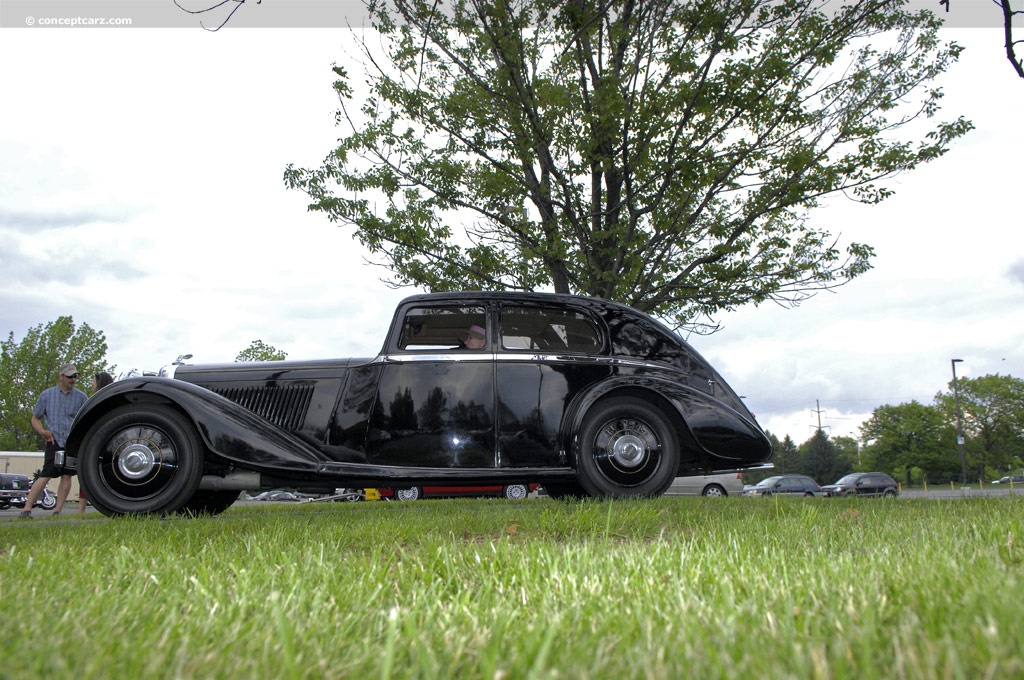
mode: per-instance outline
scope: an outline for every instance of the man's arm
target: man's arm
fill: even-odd
[[[51,444],[54,443],[54,436],[52,432],[44,427],[39,418],[33,414],[31,418],[31,424],[34,430],[42,436],[46,442]]]

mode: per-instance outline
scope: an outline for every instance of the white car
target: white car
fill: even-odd
[[[699,476],[677,477],[667,491],[665,495],[697,495],[715,497],[734,495],[741,495],[743,488],[741,473],[737,472]]]

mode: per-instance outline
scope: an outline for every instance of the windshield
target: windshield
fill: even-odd
[[[779,476],[775,476],[764,479],[755,486],[759,488],[764,488],[773,486],[773,485],[782,478]]]
[[[853,474],[851,475],[847,475],[838,480],[834,485],[844,485],[853,484],[860,475]]]

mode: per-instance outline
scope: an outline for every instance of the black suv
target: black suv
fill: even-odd
[[[872,496],[897,497],[899,490],[896,481],[886,473],[878,472],[851,473],[843,477],[835,483],[821,487],[827,496]]]
[[[809,476],[796,474],[787,474],[769,477],[763,480],[748,491],[746,495],[759,496],[767,496],[777,494],[812,496],[821,495],[822,489],[816,481]]]

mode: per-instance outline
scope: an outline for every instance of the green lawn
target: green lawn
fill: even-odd
[[[687,498],[575,503],[463,499],[404,503],[379,502],[235,507],[216,519],[81,519],[70,516],[0,523],[0,612],[4,625],[0,677],[155,678],[613,678],[1024,678],[1022,597],[1024,569],[1024,497],[933,500]]]

